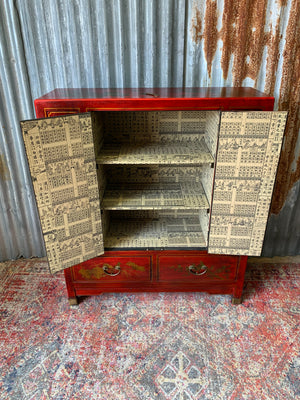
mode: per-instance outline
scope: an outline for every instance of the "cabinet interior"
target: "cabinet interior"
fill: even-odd
[[[161,249],[174,248],[206,248],[207,246],[215,161],[217,145],[220,113],[215,111],[94,111],[92,116],[99,187],[104,239],[104,245],[106,249],[128,248],[141,249],[157,248]]]

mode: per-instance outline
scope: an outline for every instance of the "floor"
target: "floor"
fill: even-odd
[[[299,344],[300,300],[300,264],[298,260],[266,260],[252,259],[248,265],[243,304],[239,306],[231,305],[229,296],[214,296],[203,293],[110,294],[85,298],[77,308],[70,308],[67,299],[63,275],[50,276],[45,259],[22,260],[0,263],[0,364],[2,372],[0,376],[0,400],[39,400],[43,399],[160,400],[291,400],[300,399],[300,348]]]

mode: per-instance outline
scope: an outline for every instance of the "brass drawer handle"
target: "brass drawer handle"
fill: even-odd
[[[208,267],[205,265],[204,264],[200,265],[201,264],[197,265],[193,264],[188,267],[189,272],[195,275],[203,275],[208,272],[207,271]]]
[[[110,276],[116,276],[120,274],[121,270],[120,266],[119,264],[115,266],[114,267],[108,264],[104,264],[102,268],[103,268],[104,273]],[[115,271],[117,272],[114,272]]]

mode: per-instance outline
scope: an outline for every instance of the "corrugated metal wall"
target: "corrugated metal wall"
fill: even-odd
[[[0,92],[1,99],[0,112],[0,177],[1,191],[0,260],[25,256],[45,255],[35,203],[19,127],[19,120],[34,118],[33,100],[56,87],[127,87],[204,86],[250,86],[275,96],[277,109],[290,111],[290,115],[264,247],[264,256],[300,254],[300,142],[299,138],[300,56],[300,0],[215,0],[47,0],[1,0],[0,5]]]

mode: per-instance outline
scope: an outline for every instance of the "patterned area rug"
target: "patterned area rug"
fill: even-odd
[[[0,264],[0,369],[0,399],[19,400],[63,399],[138,400],[268,400],[291,400],[300,399],[300,355],[299,342],[300,300],[300,265],[252,264],[248,268],[243,304],[239,306],[231,305],[229,296],[214,296],[200,293],[120,294],[107,294],[84,299],[77,308],[70,308],[67,299],[63,275],[50,276],[45,259],[34,259],[7,262]]]

